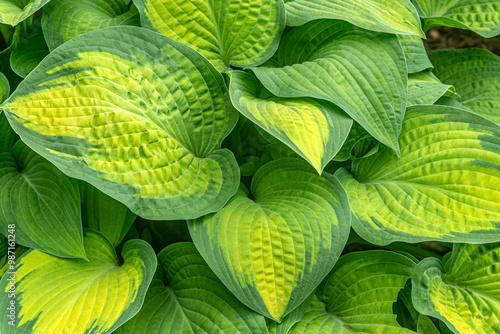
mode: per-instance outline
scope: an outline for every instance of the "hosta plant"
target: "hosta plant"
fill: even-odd
[[[487,39],[500,34],[500,1],[375,0],[217,0],[0,0],[0,301],[0,333],[112,333],[129,334],[224,333],[274,334],[335,333],[500,333],[500,57],[483,49],[426,51],[423,42],[428,29],[438,25],[470,30]]]

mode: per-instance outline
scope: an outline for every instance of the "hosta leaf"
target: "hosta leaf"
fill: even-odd
[[[420,72],[416,73],[410,74],[408,80],[408,95],[407,106],[423,104],[433,104],[448,91],[455,92],[452,86],[441,83],[431,72]]]
[[[157,261],[154,251],[145,241],[133,240],[126,243],[122,252],[123,264],[121,264],[109,240],[99,233],[91,230],[86,230],[84,240],[88,261],[81,259],[62,259],[34,250],[29,251],[19,258],[16,267],[16,326],[12,326],[7,323],[7,308],[10,303],[7,292],[10,287],[8,274],[4,276],[0,282],[0,305],[3,319],[0,325],[1,332],[7,334],[14,333],[18,334],[59,333],[81,334],[86,333],[110,333],[138,312],[143,302],[145,294],[156,268]]]
[[[423,334],[440,334],[440,332],[436,327],[430,318],[424,315],[420,315],[418,319],[417,328],[417,332]]]
[[[407,68],[409,73],[413,73],[420,72],[433,67],[433,65],[430,61],[423,43],[423,41],[419,36],[409,35],[398,35],[398,38],[402,46],[406,59]]]
[[[442,82],[453,85],[460,96],[459,101],[465,106],[477,113],[499,124],[500,124],[500,57],[486,50],[480,49],[457,49],[455,50],[440,50],[429,52],[429,56],[435,67],[434,72]]]
[[[104,235],[110,240],[114,247],[117,247],[125,236],[136,217],[125,205],[106,195],[91,185],[87,183],[80,181],[79,186],[82,203],[82,222],[85,227],[98,231]]]
[[[490,38],[500,34],[500,3],[496,0],[442,0],[438,1],[432,0],[412,0],[418,12],[424,23],[424,31],[434,26],[447,26],[471,30],[484,37]]]
[[[51,0],[0,0],[0,23],[7,24],[12,26],[16,25],[30,16],[43,6]]]
[[[280,323],[274,321],[267,318],[267,327],[270,334],[287,334],[294,324],[301,320],[311,304],[312,301],[315,297],[315,293],[312,293],[309,297],[305,299],[302,303],[286,316],[283,319]]]
[[[7,238],[0,234],[0,268],[3,267],[6,262],[7,258],[8,251],[8,247]],[[1,278],[1,274],[0,276]]]
[[[26,246],[44,251],[57,256],[66,257],[85,257],[82,240],[82,232],[80,202],[77,181],[67,177],[46,160],[31,150],[23,142],[18,141],[9,153],[0,153],[0,231],[7,236],[8,224],[16,224],[16,242]]]
[[[406,281],[410,278],[415,266],[415,261],[408,256],[394,252],[382,251],[364,251],[344,255],[337,263],[328,278],[321,284],[316,293],[317,297],[313,301],[301,321],[294,325],[288,333],[292,334],[315,333],[376,333],[409,334],[415,332],[400,326],[396,320],[396,316],[393,312],[392,308],[397,299],[399,291],[405,286]]]
[[[25,77],[40,63],[43,58],[49,54],[49,50],[45,41],[43,33],[41,29],[41,20],[39,19],[33,23],[23,35],[18,44],[14,48],[10,57],[10,64],[13,71],[21,77]]]
[[[424,259],[418,266],[412,278],[413,290],[413,301],[416,308],[421,313],[435,317],[445,322],[454,333],[472,333],[479,334],[500,332],[500,243],[478,245],[466,244],[455,244],[451,256],[444,265],[438,260],[434,258]]]
[[[158,256],[159,268],[146,295],[145,302],[139,313],[115,332],[117,334],[131,334],[204,333],[208,334],[217,333],[246,333],[250,334],[259,333],[266,333],[265,318],[255,313],[239,302],[222,283],[207,265],[192,243],[175,243],[162,250]]]
[[[327,20],[316,20],[293,30],[283,38],[278,53],[278,60],[280,67],[260,67],[253,70],[265,87],[273,94],[280,97],[311,97],[334,102],[378,140],[398,152],[398,137],[406,106],[407,88],[407,74],[404,54],[396,36],[365,31],[343,21]]]
[[[353,124],[346,140],[343,145],[341,149],[334,158],[333,161],[343,162],[351,158],[354,147],[359,143],[365,140],[372,138],[365,129],[355,122]]]
[[[285,13],[283,0],[252,0],[248,1],[230,0],[215,1],[211,0],[133,0],[140,11],[142,26],[150,28],[193,48],[207,58],[219,71],[223,71],[231,65],[242,67],[254,66],[262,64],[272,56],[278,47],[281,35],[285,27]]]
[[[138,13],[137,9],[133,5],[130,9],[125,0],[81,0],[77,1],[69,0],[53,0],[45,6],[42,18],[42,26],[46,42],[51,51],[65,42],[71,39],[91,31],[107,27],[120,25]]]
[[[230,95],[234,106],[246,117],[270,134],[291,148],[298,154],[306,160],[321,174],[324,167],[339,151],[346,139],[352,124],[352,120],[334,105],[325,101],[318,101],[308,98],[298,98],[292,99],[274,97],[265,90],[252,75],[244,72],[236,71],[231,72]]]
[[[398,34],[413,34],[425,37],[420,27],[420,20],[415,8],[409,0],[366,0],[361,3],[354,0],[286,0],[287,25],[294,26],[302,25],[310,21],[318,19],[338,19],[347,21],[352,24],[368,30]]]
[[[4,102],[3,101],[9,96],[10,91],[10,87],[9,82],[5,75],[4,74],[0,72],[0,101]]]
[[[218,210],[237,190],[239,177],[237,164],[231,152],[220,149],[221,143],[237,122],[237,112],[232,108],[222,77],[208,61],[189,47],[146,29],[135,27],[110,27],[85,34],[65,43],[42,61],[3,105],[14,129],[28,145],[71,177],[85,180],[127,206],[135,213],[149,219],[178,219],[195,218]]]
[[[456,242],[492,242],[500,239],[500,127],[494,123],[472,113],[450,107],[438,106],[417,106],[408,108],[400,138],[401,152],[400,159],[388,149],[382,148],[371,157],[354,160],[350,175],[346,170],[339,170],[335,175],[340,179],[348,194],[353,216],[353,228],[364,239],[378,245],[385,245],[395,241],[414,242],[430,240],[442,240]]]
[[[321,177],[303,160],[290,158],[277,160],[268,163],[258,170],[252,181],[251,197],[243,186],[221,211],[188,223],[193,241],[208,264],[226,286],[246,305],[269,318],[279,321],[307,298],[331,269],[338,258],[347,240],[350,223],[347,199],[337,179],[326,173]]]
[[[17,134],[13,131],[6,117],[3,113],[0,113],[0,154],[6,152],[10,152],[14,145],[18,140],[19,138]]]

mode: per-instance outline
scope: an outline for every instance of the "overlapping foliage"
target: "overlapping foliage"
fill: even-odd
[[[500,1],[385,0],[381,1],[295,0],[132,0],[0,0],[0,29],[4,47],[0,55],[0,333],[250,333],[500,333],[500,57],[482,49],[426,51],[422,41],[428,28],[439,25],[471,30],[487,38],[500,34]]]

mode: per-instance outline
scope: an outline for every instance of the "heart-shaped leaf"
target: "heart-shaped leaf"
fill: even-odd
[[[203,55],[220,71],[224,71],[231,65],[242,67],[256,66],[262,64],[272,56],[278,47],[281,35],[285,27],[285,12],[283,0],[249,0],[245,1],[235,0],[187,0],[133,0],[140,12],[142,26],[150,28],[191,47]]]
[[[3,105],[14,129],[27,144],[69,176],[87,181],[102,191],[128,206],[135,213],[149,219],[178,219],[195,218],[220,209],[237,190],[239,177],[238,167],[232,153],[220,148],[222,140],[236,124],[238,115],[230,104],[229,95],[221,75],[206,59],[188,47],[159,34],[139,27],[110,27],[88,33],[68,41],[43,60]]]
[[[261,67],[252,69],[265,87],[273,94],[280,97],[312,97],[332,102],[341,108],[378,140],[399,153],[398,138],[406,106],[407,88],[407,73],[404,53],[396,36],[366,31],[342,21],[328,20],[316,20],[291,31],[283,38],[277,55],[278,67]]]
[[[24,31],[19,41],[14,48],[10,56],[10,64],[13,71],[21,77],[25,77],[40,63],[43,58],[49,54],[49,50],[46,43],[41,27],[41,21],[39,18]]]
[[[414,242],[433,240],[442,240],[456,242],[491,242],[500,240],[500,127],[487,119],[459,109],[441,106],[417,106],[408,108],[400,138],[401,158],[386,148],[381,148],[375,155],[353,161],[351,174],[341,169],[335,174],[341,181],[348,194],[353,218],[353,228],[364,239],[378,245],[385,245],[395,241]]]
[[[350,253],[340,258],[335,267],[318,289],[315,297],[303,318],[290,329],[289,334],[318,333],[381,333],[408,334],[416,332],[400,327],[393,312],[393,306],[406,282],[411,276],[416,264],[415,260],[406,255],[398,253],[385,251],[364,251],[362,252]]]
[[[66,257],[76,257],[85,258],[85,253],[82,241],[82,231],[80,199],[77,181],[67,177],[45,159],[40,156],[27,147],[22,141],[18,141],[9,153],[0,153],[0,231],[6,235],[9,224],[16,224],[16,242],[25,246],[41,250],[57,256]]]
[[[118,259],[111,243],[100,233],[85,229],[84,242],[88,260],[76,259],[62,259],[34,250],[29,251],[19,258],[15,270],[15,291],[16,305],[15,326],[11,326],[5,319],[11,320],[8,308],[11,304],[7,293],[11,286],[11,274],[7,273],[0,282],[0,302],[2,321],[0,325],[1,332],[6,334],[37,333],[70,333],[74,334],[93,333],[110,333],[137,313],[142,305],[147,289],[152,279],[157,263],[154,251],[146,242],[139,240],[128,241],[122,250],[123,264]]]
[[[397,34],[413,34],[424,37],[425,36],[420,27],[420,20],[415,8],[409,0],[366,0],[361,3],[355,0],[286,0],[287,25],[294,26],[302,25],[310,21],[318,19],[336,19],[348,21],[352,24],[368,30]]]
[[[454,333],[473,333],[477,334],[496,333],[500,332],[500,243],[478,245],[466,244],[455,244],[451,255],[444,264],[436,258],[426,258],[418,265],[412,278],[413,296],[413,302],[417,310],[422,313],[439,319],[445,322]]]
[[[124,0],[53,0],[43,8],[42,25],[44,36],[50,51],[67,41],[90,31],[123,24],[132,17],[138,13],[137,8],[133,6],[129,8],[128,1]]]
[[[250,310],[235,298],[211,270],[196,249],[192,243],[175,243],[162,250],[158,255],[159,268],[146,295],[144,305],[139,313],[116,331],[113,333],[120,334],[129,334],[204,333],[208,334],[219,333],[243,334],[266,333],[266,325],[264,317]]]
[[[252,181],[251,197],[243,186],[221,211],[188,223],[192,238],[197,248],[208,264],[226,286],[247,306],[268,317],[279,321],[307,298],[335,264],[347,240],[350,224],[347,199],[344,192],[337,179],[326,173],[321,178],[308,163],[302,160],[290,158],[269,162],[258,170]]]
[[[427,72],[422,72],[410,74],[408,80],[408,95],[407,106],[410,106],[422,104],[433,104],[448,91],[454,93],[454,88],[450,85],[442,84],[431,72],[425,71]]]
[[[126,206],[103,193],[88,183],[80,181],[79,186],[82,204],[82,218],[83,226],[100,232],[110,240],[114,247],[117,247],[125,236],[134,221],[136,217]]]
[[[325,166],[338,152],[347,138],[353,121],[334,105],[325,101],[318,101],[308,98],[299,98],[291,99],[275,97],[262,87],[252,75],[244,72],[235,71],[231,72],[230,95],[234,106],[245,116],[261,128],[291,148],[298,154],[310,163],[320,174]]]
[[[500,125],[500,57],[486,50],[480,49],[457,49],[455,50],[438,50],[429,52],[429,56],[435,67],[433,71],[442,82],[453,85],[460,96],[459,101],[465,106],[477,113],[495,122]]]
[[[434,0],[412,0],[418,10],[419,16],[423,19],[425,31],[434,26],[447,26],[471,30],[484,37],[490,38],[500,34],[500,2],[495,0],[442,0],[438,1]]]
[[[30,16],[51,0],[0,0],[0,23],[7,24],[12,26],[16,26],[16,25]]]

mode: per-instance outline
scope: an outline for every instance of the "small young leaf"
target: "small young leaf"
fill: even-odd
[[[500,2],[493,0],[442,0],[438,1],[434,0],[412,0],[416,7],[421,18],[423,19],[425,31],[434,26],[447,26],[471,30],[486,38],[494,37],[500,33],[500,26],[498,23],[500,20]]]
[[[125,204],[135,213],[149,219],[180,219],[195,218],[219,210],[238,189],[239,171],[232,152],[220,149],[223,138],[227,136],[237,122],[238,114],[229,103],[229,95],[221,74],[203,57],[190,48],[157,33],[139,27],[110,27],[88,33],[70,40],[46,57],[18,88],[3,105],[14,129],[29,146],[49,160],[69,176],[87,181],[108,195]]]
[[[366,0],[361,3],[355,0],[290,0],[286,1],[287,25],[294,26],[302,25],[310,21],[318,19],[336,19],[348,21],[352,24],[368,30],[397,34],[414,34],[418,36],[425,37],[421,29],[419,17],[415,8],[409,0]]]
[[[253,177],[251,191],[254,199],[249,198],[248,192],[243,186],[220,212],[188,223],[193,241],[208,264],[226,286],[245,304],[256,311],[278,322],[305,300],[328,273],[338,258],[347,240],[350,227],[350,219],[347,200],[345,193],[337,179],[326,173],[321,178],[306,161],[290,158],[272,161],[263,166]]]
[[[407,92],[407,72],[404,54],[396,35],[376,33],[363,30],[343,21],[327,20],[315,20],[291,31],[282,40],[277,55],[279,67],[261,67],[252,69],[264,86],[273,94],[280,97],[310,97],[329,101],[339,106],[375,138],[399,153],[398,138],[406,106]]]
[[[138,312],[143,302],[146,291],[152,279],[157,263],[155,253],[148,244],[140,240],[133,240],[126,243],[122,251],[123,261],[121,265],[111,243],[100,233],[85,229],[84,242],[88,260],[78,259],[62,259],[34,250],[27,251],[17,262],[15,270],[16,317],[15,326],[10,326],[6,320],[11,300],[8,296],[11,275],[5,275],[0,282],[0,313],[3,320],[0,324],[0,331],[4,334],[57,333],[70,333],[74,334],[93,333],[109,334]]]
[[[434,258],[426,258],[418,265],[412,278],[413,292],[412,291],[414,305],[419,312],[439,319],[445,322],[454,333],[473,333],[477,334],[496,333],[500,332],[500,273],[500,243],[478,245],[466,244],[455,244],[451,255],[444,265],[438,260]]]
[[[353,216],[353,228],[365,240],[378,245],[386,245],[395,241],[413,242],[436,240],[455,242],[491,242],[500,240],[500,126],[475,114],[451,107],[437,106],[417,106],[408,108],[400,138],[401,158],[385,147],[372,156],[354,161],[350,173],[341,169],[335,174],[341,181],[347,192]]]
[[[159,267],[150,286],[146,295],[144,305],[138,314],[113,333],[120,334],[164,334],[171,333],[196,334],[201,333],[205,334],[220,333],[243,334],[266,333],[265,318],[250,310],[235,298],[211,270],[196,249],[192,243],[175,243],[162,250],[158,256]]]
[[[429,56],[435,67],[433,73],[444,83],[453,85],[460,96],[459,101],[465,106],[478,114],[487,118],[495,122],[500,125],[500,57],[486,50],[480,49],[458,49],[454,50],[438,50],[429,52]]]
[[[253,76],[247,73],[239,71],[230,72],[231,79],[229,91],[234,106],[245,116],[261,128],[291,148],[313,166],[320,175],[325,166],[339,151],[346,139],[352,124],[352,119],[334,105],[325,101],[318,101],[308,98],[278,98],[273,96],[263,88]]]
[[[317,297],[313,301],[311,305],[301,321],[294,325],[288,333],[292,334],[315,333],[380,333],[403,334],[415,333],[414,331],[401,327],[396,320],[392,308],[397,299],[399,291],[404,287],[406,282],[410,277],[416,265],[416,261],[408,256],[398,253],[386,251],[365,251],[348,254],[340,258],[330,274],[319,287],[316,293]]]
[[[46,252],[56,256],[86,258],[82,240],[82,230],[80,200],[78,189],[78,182],[65,176],[58,169],[25,145],[22,141],[18,141],[9,153],[0,153],[0,231],[6,235],[10,224],[15,224],[15,233],[17,243]]]
[[[272,0],[268,1],[258,0],[221,0],[217,1],[195,0],[133,0],[140,11],[142,26],[150,28],[191,47],[203,55],[220,71],[224,71],[231,65],[242,67],[258,66],[268,60],[275,52],[279,44],[281,35],[285,27],[285,13],[283,0]]]

